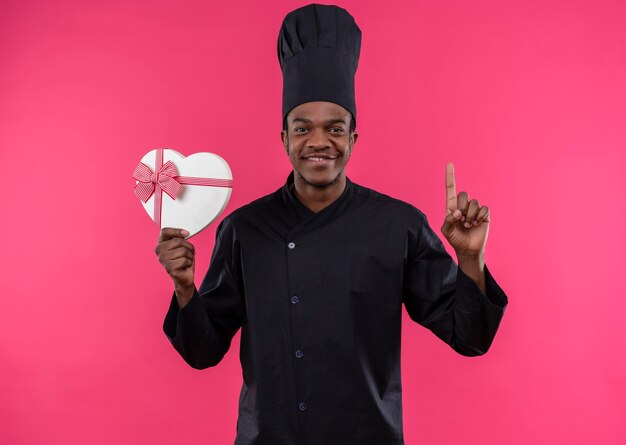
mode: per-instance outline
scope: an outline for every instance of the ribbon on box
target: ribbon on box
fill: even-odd
[[[162,196],[163,191],[175,201],[182,185],[196,185],[201,186],[224,187],[232,188],[232,179],[227,179],[178,176],[175,164],[171,160],[163,164],[164,153],[164,149],[156,149],[156,155],[155,168],[154,172],[145,164],[141,162],[138,164],[133,173],[133,178],[138,181],[135,187],[134,192],[141,201],[146,203],[154,193],[155,197],[154,204],[154,221],[161,229],[161,218]]]

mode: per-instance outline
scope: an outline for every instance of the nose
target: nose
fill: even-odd
[[[309,137],[307,141],[307,145],[309,148],[318,149],[316,150],[327,148],[330,146],[328,137],[324,129],[318,128],[310,131]]]

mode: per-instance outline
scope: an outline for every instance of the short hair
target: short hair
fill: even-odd
[[[350,118],[349,131],[351,133],[355,131],[356,127],[356,123],[352,115],[352,113],[348,113],[350,114]],[[282,125],[283,127],[283,131],[288,131],[287,115],[284,120]]]

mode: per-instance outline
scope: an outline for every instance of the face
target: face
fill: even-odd
[[[355,131],[350,135],[349,128],[351,113],[336,103],[318,101],[304,103],[293,109],[287,116],[288,132],[282,131],[281,136],[285,148],[295,171],[295,180],[302,181],[308,185],[318,188],[324,188],[332,186],[345,179],[345,169],[358,135]]]

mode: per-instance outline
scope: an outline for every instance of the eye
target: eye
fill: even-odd
[[[337,127],[332,127],[330,131],[334,133],[339,134],[344,132],[343,128]]]
[[[294,132],[300,132],[300,133],[307,130],[305,129],[307,128],[301,127],[296,127],[294,130]],[[303,131],[300,131],[301,130]]]

